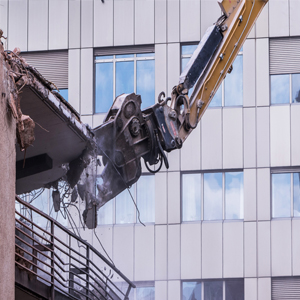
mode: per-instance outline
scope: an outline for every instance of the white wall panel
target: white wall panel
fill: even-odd
[[[168,276],[167,277],[168,272],[167,265],[168,260],[167,257],[167,243],[168,239],[167,234],[167,226],[165,225],[156,225],[155,228],[155,280],[166,280]]]
[[[102,124],[105,118],[105,114],[94,114],[93,117],[93,127],[91,128],[95,128]]]
[[[245,108],[243,112],[244,112],[244,117],[243,121],[244,127],[243,126],[244,132],[244,167],[247,168],[256,167],[256,109],[254,108]]]
[[[81,44],[81,26],[80,22],[81,18],[81,5],[80,0],[69,0],[69,48],[79,48]]]
[[[171,96],[172,88],[179,83],[180,67],[180,45],[179,43],[175,43],[173,44],[169,44],[167,47],[168,59],[167,63],[168,69],[167,67],[168,89],[167,94]]]
[[[290,166],[290,108],[289,104],[284,106],[270,106],[270,130],[271,164],[272,167],[277,166]]]
[[[28,11],[28,51],[39,50],[48,50],[48,0],[29,0],[28,3],[29,6]]]
[[[273,1],[269,1],[269,31],[270,37],[281,36],[288,36],[289,34],[289,1],[285,0],[271,0]]]
[[[68,0],[50,0],[49,3],[49,49],[68,49],[68,21],[69,16],[68,7]]]
[[[256,201],[256,169],[244,169],[244,220],[247,221],[255,221],[256,219],[256,212],[257,208]]]
[[[257,124],[256,128],[257,144],[257,167],[269,167],[270,163],[270,114],[269,107],[260,107],[262,108],[257,108],[256,115]]]
[[[8,37],[8,49],[13,49],[18,46],[22,51],[27,51],[28,25],[27,27],[28,13],[27,15],[28,9],[27,0],[17,0],[15,1],[9,1],[8,15],[8,34],[6,31],[5,33]],[[18,25],[22,23],[22,26]]]
[[[167,39],[168,43],[180,42],[179,41],[179,22],[180,18],[179,11],[179,0],[167,0]]]
[[[181,262],[180,255],[180,225],[169,225],[168,228],[168,279],[171,280],[176,279],[180,279],[180,260]]]
[[[299,17],[300,5],[300,1],[298,0],[289,0],[289,11],[290,9],[289,15],[290,36],[300,35],[300,21]]]
[[[94,47],[113,46],[113,0],[106,0],[104,4],[102,1],[94,1]]]
[[[162,300],[167,299],[168,289],[168,282],[166,281],[155,281],[155,299],[160,299]]]
[[[201,224],[182,224],[181,227],[181,279],[190,279],[201,278]]]
[[[223,272],[223,276],[229,278],[239,277],[243,277],[244,272],[243,247],[243,222],[224,222],[223,227],[223,268],[224,266]]]
[[[242,120],[243,114],[243,108],[227,108],[223,110],[223,168],[243,168],[243,118]]]
[[[121,45],[129,45],[134,44],[134,0],[115,0],[114,3],[114,46]]]
[[[93,116],[91,115],[81,115],[80,120],[81,118],[82,123],[87,124],[92,128],[93,124]]]
[[[170,224],[175,223],[180,223],[181,219],[180,212],[180,172],[168,172],[168,223]]]
[[[269,99],[269,39],[267,38],[263,38],[261,39],[257,39],[256,42],[256,96],[257,106],[268,106],[270,102]]]
[[[121,272],[127,276],[130,280],[134,279],[133,275],[134,257],[134,226],[114,226],[113,241],[113,260],[115,264]]]
[[[163,172],[159,172],[155,174],[155,223],[158,224],[167,224],[167,173]]]
[[[244,107],[251,107],[255,106],[256,100],[256,92],[255,94],[256,89],[255,74],[256,76],[255,63],[256,58],[255,55],[255,51],[256,43],[254,39],[247,39],[244,44],[243,47],[243,69],[245,70],[243,73],[243,103]]]
[[[8,23],[7,25],[8,19],[8,0],[0,0],[0,27],[3,31],[3,34],[6,38],[8,34]],[[7,41],[8,40],[2,39],[5,50],[7,47]]]
[[[82,49],[81,52],[81,109],[80,113],[83,114],[92,114],[93,112],[93,77],[94,67],[93,54],[93,50],[92,48],[88,48],[86,49]]]
[[[93,8],[94,10],[93,0],[83,0],[85,1],[81,1],[81,47],[84,48],[89,47],[93,47],[93,40],[94,36],[93,31],[93,23],[94,25],[93,16]]]
[[[202,169],[222,169],[222,109],[207,109],[201,121],[201,135],[202,139],[201,143],[202,159]]]
[[[178,280],[174,280],[176,281],[168,281],[168,300],[179,300],[181,299],[180,295],[181,287],[180,288],[181,282]]]
[[[217,2],[216,1],[206,0],[201,0],[201,36],[202,38],[205,32],[206,32],[207,28],[213,25],[221,15],[221,11],[219,6]]]
[[[292,105],[291,108],[291,165],[300,165],[300,154],[299,156],[300,150],[300,136],[299,132],[300,124],[300,117],[299,119],[300,111],[300,106],[296,105]]]
[[[256,222],[245,222],[244,225],[244,260],[245,258],[244,266],[245,270],[244,271],[244,276],[247,277],[256,277],[257,275],[257,233],[256,235],[257,229]]]
[[[271,223],[271,248],[272,272],[272,276],[292,276],[291,264],[292,266],[291,255],[291,220],[273,220]]]
[[[160,92],[164,91],[165,93],[167,92],[167,45],[165,44],[156,44],[155,47],[155,95],[159,95]],[[168,95],[166,94],[166,98]],[[178,56],[177,59],[179,59]]]
[[[154,24],[155,28],[155,43],[166,43],[167,39],[167,17],[166,19],[167,12],[167,0],[155,0],[155,20]]]
[[[200,129],[200,121],[196,129],[194,129],[185,142],[181,150],[181,160],[180,158],[181,166],[181,170],[198,170],[201,168],[201,164],[200,141],[201,143],[200,134],[201,130]]]
[[[135,31],[135,44],[153,44],[154,42],[154,1],[152,0],[146,0],[142,1],[135,1],[135,28],[134,33]]]
[[[169,171],[179,171],[180,169],[180,168],[181,148],[180,150],[176,150],[169,153],[167,155],[169,163]],[[166,168],[165,167],[164,164],[162,169]]]
[[[222,222],[214,223],[209,223],[203,222],[202,225],[202,278],[222,278]]]
[[[257,300],[257,279],[255,278],[245,278],[244,281],[244,300]]]
[[[141,225],[135,225],[135,244],[134,267],[134,280],[139,281],[154,280],[154,226],[149,225],[145,227]]]
[[[200,42],[200,0],[180,0],[180,41],[183,42],[196,41]]]
[[[271,204],[270,192],[271,188],[270,183],[270,169],[268,168],[265,168],[261,169],[257,169],[257,219],[260,220],[270,220],[271,216],[271,207],[270,202]]]
[[[266,276],[270,276],[271,274],[270,250],[270,222],[264,222],[260,221],[262,222],[258,222],[258,233],[257,231],[258,236],[257,243],[258,255],[257,260],[258,258],[258,276],[261,277]]]
[[[271,300],[271,278],[258,278],[258,300]]]
[[[292,221],[292,276],[299,276],[300,274],[300,254],[299,256],[300,250],[300,241],[299,237],[300,227],[300,220],[294,218]]]
[[[263,9],[261,13],[256,22],[256,37],[259,38],[265,38],[269,36],[269,3],[267,3]]]

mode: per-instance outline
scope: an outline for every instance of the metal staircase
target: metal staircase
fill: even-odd
[[[112,300],[124,300],[128,299],[131,288],[135,288],[135,285],[128,279],[107,259],[91,245],[67,229],[51,217],[16,196],[16,218],[15,243],[16,285],[19,289],[35,296],[27,299],[80,299],[101,300],[105,299]],[[30,216],[32,211],[47,222],[46,229],[33,222]]]

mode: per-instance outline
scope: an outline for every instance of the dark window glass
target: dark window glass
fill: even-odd
[[[244,282],[241,278],[241,280],[233,280],[225,281],[225,299],[228,300],[243,300],[244,298]]]
[[[206,281],[208,282],[204,282],[204,300],[223,300],[223,281]]]

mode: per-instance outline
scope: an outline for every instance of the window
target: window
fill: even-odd
[[[272,218],[293,217],[300,217],[300,172],[295,172],[293,173],[272,173]]]
[[[242,219],[244,215],[243,196],[243,172],[236,172],[214,173],[184,173],[181,178],[182,182],[181,186],[182,190],[181,196],[182,200],[182,221],[218,220],[227,219],[227,220]]]
[[[231,279],[226,281],[220,280],[186,281],[182,281],[182,292],[181,299],[184,300],[236,300],[244,300],[244,283],[243,279]]]
[[[151,223],[155,221],[155,177],[152,175],[144,175],[140,177],[139,181],[130,188],[131,196],[128,190],[125,190],[114,199],[108,202],[102,207],[98,210],[98,224],[104,225],[107,224],[119,224],[138,223],[138,213],[132,200],[131,195],[132,195],[137,205],[138,209],[140,213],[140,220],[144,223]]]
[[[271,91],[271,104],[280,104],[299,103],[300,101],[300,74],[278,74],[276,75],[271,75],[270,77]]]
[[[233,69],[231,73],[227,74],[225,79],[220,86],[214,97],[210,103],[209,107],[234,106],[239,106],[243,105],[243,49],[241,49],[233,64]],[[197,45],[183,45],[181,48],[181,72],[184,69],[196,48],[197,48]],[[189,92],[189,97],[192,92],[192,88]]]
[[[155,100],[155,58],[154,53],[150,53],[129,54],[107,55],[100,55],[95,57],[95,113],[106,113],[110,108],[115,98],[119,95],[125,93],[135,93],[141,95],[142,101],[141,109],[144,109],[154,104]]]
[[[154,282],[150,281],[152,282],[135,282],[136,288],[131,290],[129,297],[129,300],[155,300],[155,293]]]

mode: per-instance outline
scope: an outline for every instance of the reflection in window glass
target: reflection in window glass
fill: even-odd
[[[225,173],[225,219],[243,219],[243,213],[244,209],[243,204],[243,173],[241,172],[227,172],[229,173]]]
[[[123,192],[116,197],[116,223],[118,224],[133,223],[135,222],[135,208],[128,190],[124,190]],[[135,185],[133,185],[130,189],[132,195],[134,195],[134,189]]]
[[[60,89],[59,92],[62,97],[67,101],[68,101],[68,89]]]
[[[221,84],[213,98],[209,105],[209,107],[218,107],[222,106],[222,84]]]
[[[134,54],[122,54],[120,55],[116,55],[116,59],[127,58],[133,58],[134,56]]]
[[[293,208],[295,218],[300,216],[300,173],[294,173],[293,176]]]
[[[233,64],[233,69],[231,73],[226,76],[225,83],[225,106],[233,106],[242,105],[243,103],[243,57],[242,55],[238,55],[235,60]]]
[[[222,219],[222,173],[205,173],[204,176],[204,220],[218,220]]]
[[[237,300],[244,299],[244,281],[241,279],[237,280],[231,280],[225,281],[225,299],[228,300]]]
[[[292,102],[295,103],[300,103],[300,74],[292,74]]]
[[[139,60],[141,61],[137,61],[137,94],[142,95],[142,103],[141,108],[144,109],[150,106],[154,103],[155,93],[155,64],[154,60]]]
[[[137,287],[136,290],[136,300],[154,300],[155,298],[155,292],[154,287]]]
[[[290,75],[288,74],[282,74],[280,75],[271,75],[271,104],[279,104],[290,103]]]
[[[140,53],[142,54],[138,54],[135,56],[140,57],[153,57],[156,55],[153,53]]]
[[[182,300],[201,300],[201,282],[183,282],[182,285]]]
[[[192,55],[196,49],[198,45],[183,45],[182,48],[182,55],[188,55],[192,56]]]
[[[125,61],[121,62],[116,62],[116,97],[124,93],[129,94],[134,92],[134,62],[132,61]]]
[[[140,218],[142,222],[154,222],[155,220],[155,177],[150,175],[148,176],[141,176],[138,182],[137,183],[137,205],[140,212]],[[138,218],[137,221],[138,223]]]
[[[107,112],[110,108],[112,104],[113,100],[113,64],[112,62],[110,63],[102,63],[96,64],[95,87],[95,96],[97,100],[96,102],[95,100],[95,111],[96,113]]]
[[[291,178],[290,173],[284,173],[282,174],[272,174],[272,216],[276,218],[277,217],[290,217],[291,213]]]
[[[195,221],[201,219],[201,174],[182,174],[182,192],[183,190],[182,197],[182,221]]]
[[[45,214],[49,214],[49,190],[47,189],[45,189],[36,199],[31,202],[31,204],[41,211],[45,213]],[[43,228],[45,228],[47,224],[47,219],[46,219],[39,214],[33,211],[32,210],[32,214],[33,222],[35,223],[39,226]]]
[[[204,300],[223,300],[223,281],[206,281],[208,282],[204,282]]]

